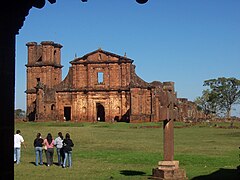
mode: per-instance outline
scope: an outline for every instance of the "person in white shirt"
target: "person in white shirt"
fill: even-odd
[[[54,144],[56,148],[58,157],[58,164],[60,167],[63,163],[64,158],[64,154],[62,150],[63,150],[62,148],[63,144],[62,143],[64,138],[63,137],[62,132],[58,132],[58,137],[55,139]]]
[[[14,136],[14,164],[16,161],[16,164],[19,164],[20,163],[21,151],[21,144],[23,144],[25,148],[24,140],[21,134],[21,131],[19,130],[17,130],[15,135]]]

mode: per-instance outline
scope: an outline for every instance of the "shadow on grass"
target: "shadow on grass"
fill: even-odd
[[[43,162],[42,166],[47,166],[47,163],[45,162]],[[35,162],[28,162],[31,164],[35,166]],[[54,162],[53,165],[59,166],[58,163]],[[39,165],[41,166],[40,163]]]
[[[240,178],[240,171],[237,169],[228,169],[220,168],[220,169],[208,175],[197,176],[197,177],[192,178],[192,180],[211,180],[215,179],[220,180],[224,180],[228,179],[235,180],[239,180]]]
[[[120,174],[127,176],[146,176],[146,173],[141,171],[126,170],[122,170],[121,169]]]

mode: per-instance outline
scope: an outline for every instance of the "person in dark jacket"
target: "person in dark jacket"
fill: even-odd
[[[61,167],[65,168],[66,167],[66,163],[68,160],[68,167],[71,167],[72,165],[72,148],[74,145],[73,141],[71,140],[70,135],[69,133],[66,133],[65,138],[63,141],[63,151],[65,156],[64,159],[63,166]]]
[[[36,139],[34,140],[34,144],[33,142],[36,157],[35,158],[35,165],[38,166],[38,162],[40,158],[40,165],[43,165],[43,161],[42,156],[43,151],[42,147],[43,145],[43,141],[44,141],[41,136],[41,133],[37,133]]]

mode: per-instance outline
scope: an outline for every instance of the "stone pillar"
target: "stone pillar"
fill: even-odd
[[[163,125],[163,132],[164,140],[163,138],[164,144],[164,161],[173,161],[174,157],[174,135],[173,124],[173,120],[164,120]]]

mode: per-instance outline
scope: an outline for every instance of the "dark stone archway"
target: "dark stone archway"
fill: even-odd
[[[100,103],[96,103],[97,117],[97,121],[104,122],[105,122],[105,110],[104,106]]]

